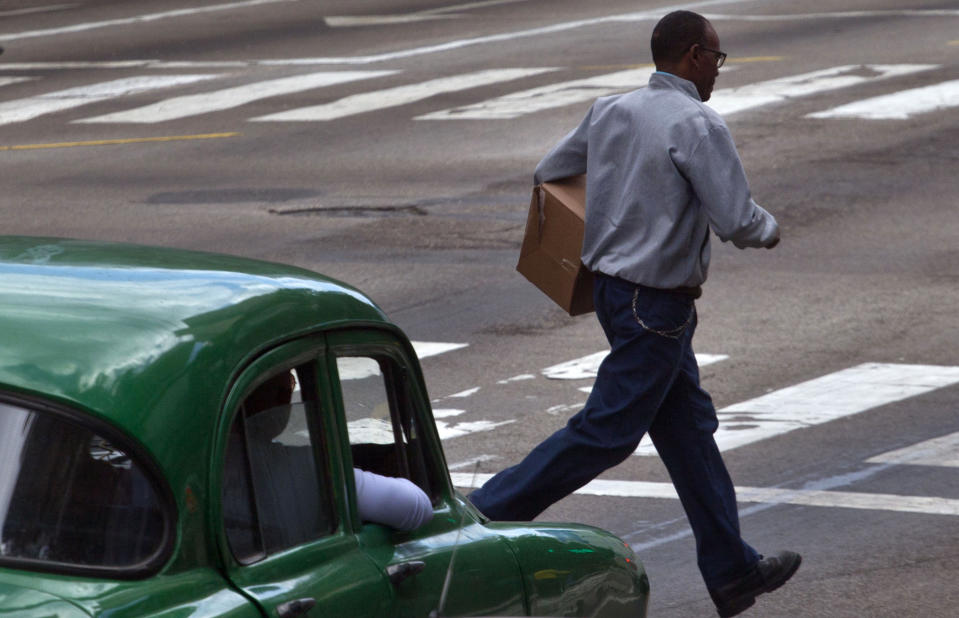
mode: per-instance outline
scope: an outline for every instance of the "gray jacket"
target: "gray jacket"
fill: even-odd
[[[582,259],[587,268],[653,288],[696,287],[706,280],[710,257],[709,228],[723,241],[732,241],[738,248],[766,246],[779,236],[776,219],[752,200],[746,176],[728,128],[718,113],[702,103],[693,82],[659,71],[651,76],[647,88],[597,99],[578,128],[572,131],[549,152],[536,168],[534,180],[539,183],[587,173],[587,209]]]

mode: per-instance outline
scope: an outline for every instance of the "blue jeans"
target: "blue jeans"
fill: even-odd
[[[744,574],[759,560],[758,553],[741,539],[734,488],[713,436],[719,424],[710,396],[700,387],[699,372],[691,343],[696,325],[694,298],[675,292],[642,287],[618,278],[596,274],[594,297],[597,316],[612,348],[600,366],[594,386],[584,408],[562,428],[532,450],[522,462],[497,474],[468,497],[479,510],[493,520],[529,520],[635,452],[642,436],[648,432],[669,473],[695,535],[699,568],[708,587],[719,586]]]

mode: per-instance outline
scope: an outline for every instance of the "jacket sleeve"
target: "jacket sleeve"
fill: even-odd
[[[701,141],[689,159],[685,173],[705,211],[712,229],[722,241],[731,241],[739,248],[767,246],[779,237],[778,223],[772,215],[752,200],[745,172],[729,131],[723,124],[713,127]]]
[[[593,110],[592,106],[578,127],[569,133],[540,161],[535,170],[534,177],[534,185],[544,183],[587,173],[587,156],[588,134]]]
[[[412,530],[430,521],[433,514],[432,506],[426,493],[416,485],[407,479],[382,476],[374,473],[354,468],[358,507],[360,520],[386,525],[399,530],[407,531]]]

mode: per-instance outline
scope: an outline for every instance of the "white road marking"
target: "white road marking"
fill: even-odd
[[[448,396],[448,398],[466,398],[471,396],[480,391],[482,387],[474,387]]]
[[[166,19],[249,7],[268,4],[297,2],[301,0],[246,0],[237,2],[167,11],[131,17],[77,24],[61,27],[15,33],[0,34],[0,41],[8,41],[47,36],[56,36],[81,32],[107,27],[133,25],[152,22]]]
[[[176,97],[138,108],[74,121],[80,123],[155,123],[234,108],[261,99],[349,82],[396,74],[397,70],[377,71],[326,71],[251,83],[216,91]]]
[[[421,359],[468,347],[468,343],[452,343],[434,342],[410,341],[419,359]]]
[[[328,121],[366,112],[404,105],[445,93],[463,90],[521,78],[556,70],[552,68],[516,68],[514,69],[494,69],[434,79],[423,82],[349,96],[330,103],[296,109],[250,119],[254,121]]]
[[[501,385],[519,381],[523,381],[535,379],[536,376],[532,374],[521,374],[509,378],[497,381],[497,384]]]
[[[457,437],[474,433],[490,431],[498,427],[516,422],[515,420],[511,420],[496,422],[485,420],[458,423],[451,426],[445,422],[437,420],[436,425],[441,440],[446,440]]]
[[[373,358],[358,356],[345,356],[337,359],[337,370],[341,380],[357,380],[380,375],[379,363]],[[442,354],[469,346],[464,343],[453,343],[410,341],[418,358],[421,359]]]
[[[885,79],[937,68],[941,65],[927,64],[901,64],[899,65],[846,65],[747,85],[740,87],[716,90],[707,104],[722,115],[728,115],[770,104],[783,102],[789,99]]]
[[[749,21],[753,22],[776,21],[800,21],[830,19],[908,17],[959,17],[959,10],[951,9],[898,9],[884,10],[875,10],[820,12],[789,14],[756,15],[714,14],[707,13],[703,15],[711,21]]]
[[[902,512],[924,514],[959,516],[959,499],[924,496],[913,496],[820,490],[747,487],[736,487],[737,501],[747,503],[782,504]],[[662,499],[679,499],[672,484],[638,481],[623,481],[596,479],[574,493],[588,495]],[[486,474],[450,473],[454,486],[462,488],[480,487],[494,475]]]
[[[470,105],[438,111],[416,117],[417,120],[482,119],[509,119],[544,110],[593,100],[598,97],[644,86],[655,69],[651,66],[642,68],[626,70],[594,77],[553,84],[513,93],[478,103]]]
[[[37,78],[33,77],[0,77],[0,86],[10,85],[23,82],[36,80]]]
[[[828,110],[807,115],[807,117],[820,119],[829,118],[896,119],[906,119],[916,115],[959,106],[959,79],[937,84],[906,90],[842,105]]]
[[[172,86],[188,84],[217,77],[216,75],[156,75],[132,77],[48,93],[39,96],[7,101],[0,103],[0,125],[26,121],[40,116],[118,97]]]
[[[549,379],[566,380],[595,379],[599,366],[604,358],[608,355],[608,351],[603,351],[545,368],[540,372]],[[702,354],[696,354],[697,363],[702,367],[727,359],[728,355]]]
[[[460,416],[466,412],[465,410],[457,409],[441,409],[435,408],[432,410],[434,419],[441,418],[447,418],[456,416]]]
[[[486,0],[475,2],[419,11],[403,14],[380,15],[340,16],[331,16],[323,19],[328,27],[347,27],[396,24],[410,23],[438,19],[446,19],[463,17],[452,13],[459,10],[466,10],[519,2],[523,2],[527,0]]]
[[[814,426],[959,383],[959,367],[869,363],[847,369],[776,391],[757,398],[729,406],[718,411],[720,426],[715,436],[718,447],[725,451],[799,429]],[[655,457],[656,452],[647,435],[634,454]]]
[[[53,5],[36,7],[10,10],[0,11],[0,18],[18,16],[29,14],[49,12],[53,12],[70,9],[79,6],[78,4],[60,4],[58,5]]]
[[[867,460],[868,463],[883,463],[903,465],[914,465],[959,468],[959,432],[932,439],[907,447],[878,455]]]
[[[657,20],[670,11],[678,9],[695,9],[713,5],[729,5],[728,0],[706,0],[699,2],[660,7],[653,11],[639,12],[577,20],[517,31],[456,40],[443,43],[372,55],[349,57],[325,57],[247,61],[246,66],[283,66],[365,64],[391,61],[429,54],[459,50],[470,46],[494,44],[530,37],[555,34],[586,27],[624,21]],[[300,0],[250,0],[252,1],[177,11],[120,20],[68,27],[84,29],[114,25],[123,25],[199,12],[239,8],[256,3],[283,2],[295,2]],[[62,34],[74,30],[62,29],[52,29],[27,33],[0,34],[0,41],[37,36]],[[169,64],[154,60],[142,60],[156,68],[171,68]],[[48,63],[20,63],[17,68],[38,68]],[[176,67],[195,66],[207,66],[206,62],[189,63],[175,63]],[[100,63],[83,63],[88,69]]]

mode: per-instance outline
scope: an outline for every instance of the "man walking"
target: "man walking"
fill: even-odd
[[[706,278],[710,258],[709,231],[739,247],[773,247],[780,241],[777,220],[752,200],[744,171],[727,126],[717,113],[705,105],[726,55],[710,22],[697,13],[678,11],[666,15],[655,27],[650,44],[657,70],[643,90],[597,99],[582,122],[537,165],[535,183],[587,174],[587,203],[582,262],[595,273],[594,301],[597,315],[612,349],[601,365],[586,406],[517,465],[503,471],[469,496],[473,504],[493,520],[528,520],[632,454],[644,434],[648,433],[668,470],[695,535],[699,569],[721,616],[733,616],[753,605],[756,596],[779,587],[796,572],[802,558],[790,551],[763,558],[741,538],[734,489],[713,436],[719,424],[710,396],[700,387],[699,373],[691,343],[697,320],[694,302]]]

